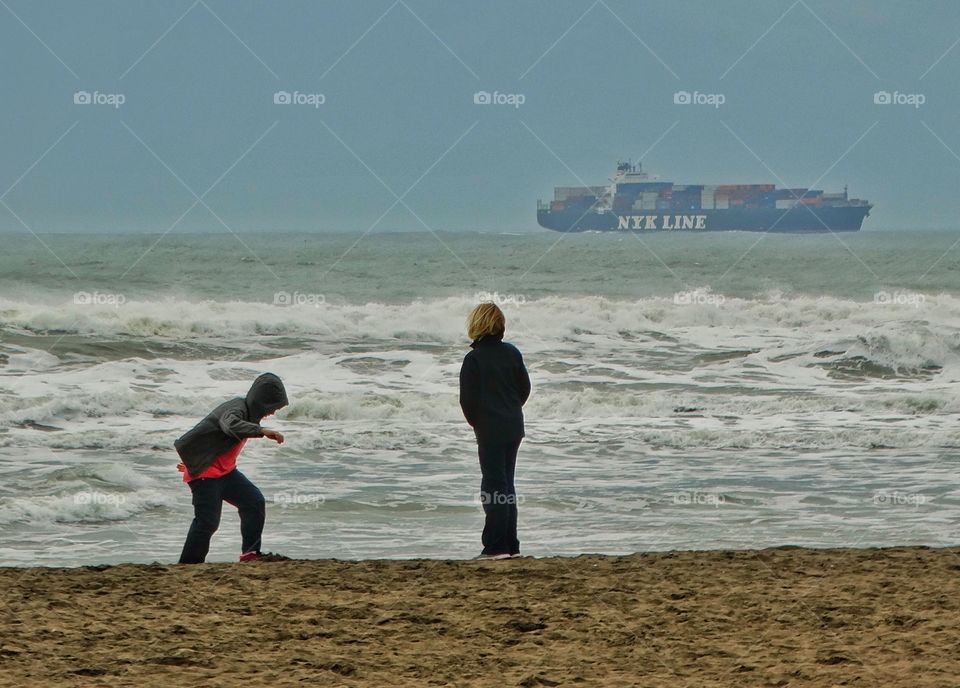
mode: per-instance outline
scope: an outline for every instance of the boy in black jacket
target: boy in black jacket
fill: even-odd
[[[482,476],[481,487],[481,500],[485,514],[485,524],[482,535],[483,549],[479,559],[502,559],[520,556],[520,545],[517,535],[517,498],[514,480],[518,449],[525,434],[523,408],[531,391],[530,381],[521,353],[511,344],[502,341],[505,330],[505,317],[499,307],[492,303],[482,303],[473,310],[468,319],[468,334],[472,341],[472,350],[466,354],[460,372],[460,403],[464,416],[475,432]]]
[[[219,526],[223,501],[238,508],[241,524],[242,545],[240,561],[252,561],[268,557],[260,553],[261,537],[265,520],[265,500],[259,489],[236,468],[237,458],[248,439],[265,437],[282,445],[284,438],[280,432],[260,426],[260,421],[288,404],[285,388],[280,378],[269,372],[255,379],[245,398],[234,398],[219,405],[198,424],[174,443],[182,462],[178,467],[191,490],[195,516],[190,527],[179,563],[203,563],[208,552],[211,538]]]

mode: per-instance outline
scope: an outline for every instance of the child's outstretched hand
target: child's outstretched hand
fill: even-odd
[[[262,431],[265,438],[273,440],[279,444],[283,444],[284,440],[283,434],[278,431],[266,428],[263,428]]]
[[[182,473],[186,473],[186,468],[184,464],[180,462],[177,466],[178,471]]]

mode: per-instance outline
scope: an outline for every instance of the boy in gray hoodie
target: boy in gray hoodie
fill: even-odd
[[[284,438],[280,432],[260,426],[260,421],[288,404],[285,388],[279,377],[269,372],[256,378],[245,398],[234,398],[219,405],[193,428],[174,443],[182,462],[178,467],[191,490],[195,515],[189,530],[179,563],[202,563],[208,553],[211,537],[218,530],[223,501],[237,507],[240,516],[242,543],[240,561],[253,561],[270,556],[260,553],[261,538],[265,520],[265,501],[261,491],[236,468],[237,460],[248,438],[268,438],[282,445]]]

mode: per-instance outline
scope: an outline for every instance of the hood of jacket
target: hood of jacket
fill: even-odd
[[[276,374],[266,373],[259,376],[252,384],[245,398],[251,421],[258,422],[268,414],[276,411],[288,405],[288,398],[282,381]]]

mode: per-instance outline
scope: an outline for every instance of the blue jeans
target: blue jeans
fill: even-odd
[[[262,533],[265,521],[265,500],[260,490],[237,469],[219,478],[201,478],[189,482],[195,515],[189,530],[179,563],[203,563],[208,552],[211,538],[219,526],[223,501],[239,509],[242,544],[241,552],[260,551]]]

